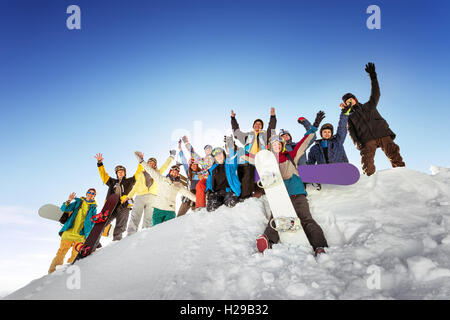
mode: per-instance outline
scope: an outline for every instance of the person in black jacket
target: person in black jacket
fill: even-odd
[[[348,131],[352,140],[357,148],[360,152],[363,173],[369,176],[375,173],[376,170],[374,162],[375,153],[377,148],[381,148],[391,162],[392,167],[403,167],[405,164],[400,154],[400,148],[394,141],[396,135],[389,127],[388,123],[378,112],[377,107],[380,96],[380,90],[374,63],[368,63],[364,70],[370,75],[372,88],[371,89],[371,95],[369,101],[363,104],[359,103],[356,97],[351,93],[345,94],[342,98],[343,102],[340,107],[344,109],[344,113],[349,114],[348,123]]]
[[[133,187],[136,181],[136,175],[129,178],[126,177],[126,168],[120,165],[115,167],[116,178],[112,178],[107,174],[103,164],[104,159],[101,152],[94,157],[97,159],[97,165],[101,179],[109,187],[106,198],[110,195],[115,193],[119,195],[120,198],[120,202],[112,214],[116,220],[116,224],[113,233],[113,241],[118,241],[122,239],[122,234],[126,229],[128,219],[130,210],[127,196]]]

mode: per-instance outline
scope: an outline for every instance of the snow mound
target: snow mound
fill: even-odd
[[[308,188],[310,206],[314,218],[322,226],[330,246],[326,254],[314,259],[311,248],[278,244],[264,254],[257,253],[255,238],[264,231],[270,211],[265,197],[247,200],[232,209],[222,207],[210,214],[204,210],[191,213],[137,233],[120,241],[104,247],[74,266],[63,266],[54,273],[33,281],[23,288],[9,295],[6,299],[397,299],[448,299],[450,295],[450,170],[446,168],[432,167],[432,175],[401,168],[381,171],[370,177],[362,176],[357,184],[350,186],[323,186],[321,192]]]

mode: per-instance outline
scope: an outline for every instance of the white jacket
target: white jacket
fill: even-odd
[[[196,196],[185,188],[181,182],[173,182],[170,178],[162,176],[159,172],[151,167],[136,154],[137,159],[143,167],[158,184],[158,195],[154,203],[154,207],[161,210],[170,211],[176,211],[176,197],[179,192],[184,196],[195,202],[196,200]]]

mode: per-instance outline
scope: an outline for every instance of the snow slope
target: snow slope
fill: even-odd
[[[268,205],[265,198],[247,200],[232,209],[222,207],[210,214],[203,210],[185,215],[106,246],[91,256],[77,263],[78,270],[63,266],[54,273],[33,281],[28,285],[6,297],[6,299],[77,299],[81,298],[114,299],[450,299],[450,169],[432,167],[432,175],[401,168],[381,171],[370,177],[362,176],[359,182],[352,186],[324,186],[320,192],[308,188],[311,209],[314,217],[323,228],[329,243],[328,254],[315,259],[310,248],[277,244],[263,255],[256,251],[255,238],[262,233],[267,223]],[[73,289],[74,283],[80,286]]]

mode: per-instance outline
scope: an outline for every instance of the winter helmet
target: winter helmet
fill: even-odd
[[[226,156],[225,150],[224,149],[220,147],[217,147],[213,149],[211,155],[212,153],[213,158],[214,157],[219,154],[222,153]]]
[[[207,148],[213,149],[213,147],[212,146],[207,144],[206,146],[205,144],[204,150],[209,149]]]
[[[320,134],[322,137],[322,131],[327,129],[331,130],[331,135],[333,136],[334,129],[332,124],[328,123],[326,123],[322,125],[320,129]]]
[[[349,99],[352,98],[356,100],[357,101],[358,101],[356,97],[351,93],[347,93],[342,97],[342,101],[345,102]]]
[[[286,134],[289,135],[291,141],[292,139],[292,137],[288,130],[282,129],[280,129],[279,136],[281,137]]]
[[[285,146],[285,142],[283,138],[282,139],[280,135],[273,135],[272,137],[271,135],[270,142],[270,148],[272,144],[272,143],[277,142],[281,142],[282,146],[282,150],[284,150]]]
[[[153,157],[151,157],[146,161],[149,162],[154,162],[156,166],[157,164],[157,159]]]
[[[125,176],[126,174],[126,169],[125,167],[121,165],[117,165],[115,168],[115,172],[117,176],[117,172],[121,170],[124,170]]]

